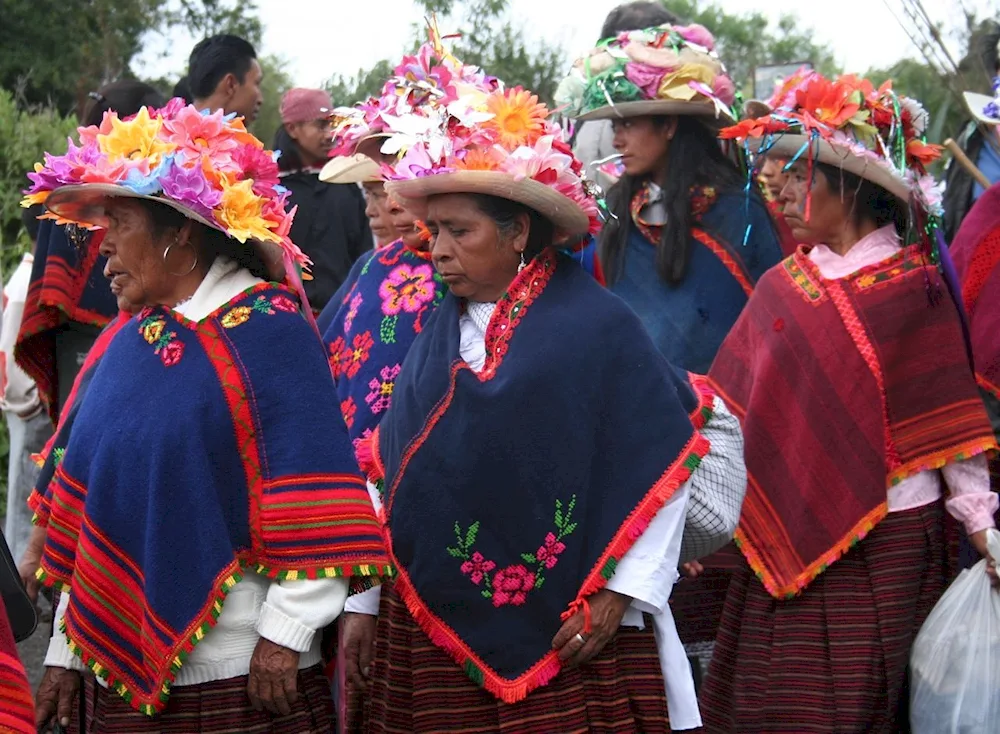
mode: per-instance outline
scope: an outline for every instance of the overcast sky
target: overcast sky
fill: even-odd
[[[257,0],[264,31],[261,53],[283,56],[297,86],[318,86],[336,72],[351,74],[383,58],[398,59],[411,32],[411,25],[422,18],[411,0]],[[886,67],[902,57],[918,55],[887,4],[899,13],[901,0],[806,0],[802,2],[784,2],[773,0],[717,0],[729,13],[759,10],[776,19],[783,11],[797,13],[804,27],[814,30],[816,41],[830,45],[845,71],[863,72],[871,67]],[[614,0],[510,0],[514,18],[522,23],[528,36],[541,42],[561,43],[568,53],[567,64],[594,43],[607,12],[618,3]],[[140,72],[151,77],[181,75],[195,39],[180,37],[168,39],[152,38],[147,52],[140,61]],[[944,15],[958,0],[923,0],[932,14]],[[442,33],[450,29],[442,22]]]

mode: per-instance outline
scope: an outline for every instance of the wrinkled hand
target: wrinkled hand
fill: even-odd
[[[28,545],[23,554],[18,566],[18,572],[22,582],[31,601],[36,604],[40,586],[36,573],[39,569],[46,536],[46,529],[37,525],[32,530]]]
[[[987,547],[987,530],[981,530],[969,536],[969,541],[975,548],[982,558],[987,559],[987,572],[990,577],[994,588],[1000,588],[1000,578],[998,578],[996,563],[989,555]]]
[[[588,599],[591,617],[591,630],[588,634],[583,631],[585,619],[583,609],[565,621],[553,640],[552,648],[559,651],[559,659],[571,666],[578,666],[590,660],[599,653],[616,632],[624,615],[632,601],[630,597],[603,588]],[[584,638],[584,643],[579,640],[578,634]]]
[[[260,711],[265,709],[272,713],[285,716],[291,713],[291,708],[298,700],[297,681],[299,653],[263,638],[257,644],[250,663],[247,690],[248,697],[254,709]]]
[[[702,564],[701,565],[697,560],[682,564],[680,568],[682,575],[688,578],[695,579],[699,577],[705,570]]]
[[[64,727],[69,727],[74,708],[77,703],[81,684],[81,676],[79,672],[58,667],[47,667],[36,694],[36,726],[40,732],[45,731],[54,723],[53,719]]]
[[[361,696],[368,686],[370,666],[373,658],[377,620],[377,616],[358,613],[345,613],[343,619],[344,628],[343,632],[348,722],[359,713],[358,708]]]

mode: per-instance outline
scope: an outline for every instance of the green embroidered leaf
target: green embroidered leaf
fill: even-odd
[[[492,594],[489,590],[484,590],[481,592],[483,597],[488,599],[492,598]]]
[[[568,535],[575,531],[577,527],[577,523],[572,523],[563,528],[564,535]]]
[[[566,521],[568,522],[571,515],[575,507],[576,501],[576,496],[574,493],[571,497],[566,513]]]
[[[536,576],[536,580],[533,589],[537,589],[541,588],[544,582],[544,578],[540,575]]]
[[[476,540],[480,525],[480,521],[475,521],[469,528],[466,534],[465,541],[465,548],[467,549],[473,546]]]
[[[601,571],[601,574],[604,579],[609,579],[613,576],[615,569],[617,565],[617,561],[614,557],[610,557]]]
[[[562,505],[561,501],[557,499],[555,503],[555,513],[554,522],[557,529],[562,529],[563,525],[563,518]]]
[[[528,553],[521,553],[521,559],[528,563],[536,563],[537,561],[536,557],[532,554]]]
[[[447,547],[446,550],[451,556],[455,558],[466,559],[469,557],[462,549]]]
[[[465,547],[463,536],[459,523],[456,521],[454,525],[454,529],[458,543],[459,547],[464,549]]]

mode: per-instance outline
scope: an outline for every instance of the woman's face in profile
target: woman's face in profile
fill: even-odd
[[[677,127],[677,118],[656,118],[649,116],[613,120],[612,124],[614,133],[613,144],[615,148],[621,155],[621,163],[627,173],[633,177],[655,176],[666,166],[670,144]]]
[[[170,232],[168,237],[154,238],[149,214],[140,203],[126,198],[111,198],[105,208],[107,228],[99,248],[101,254],[108,258],[103,273],[110,280],[112,292],[123,310],[133,310],[143,306],[176,305],[171,299],[176,288],[179,274],[190,272],[195,255],[190,247],[172,247],[170,252],[165,251],[177,232]],[[170,239],[166,243],[159,239]]]
[[[518,224],[521,231],[502,238],[496,222],[480,210],[474,197],[464,194],[445,194],[429,198],[426,224],[432,235],[430,249],[433,265],[455,296],[479,302],[495,302],[501,298],[518,272],[520,256],[527,242],[528,217],[524,214]]]

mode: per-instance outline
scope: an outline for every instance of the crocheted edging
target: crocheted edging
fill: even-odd
[[[104,680],[126,703],[147,716],[152,716],[164,709],[169,698],[170,691],[181,668],[195,647],[216,624],[228,594],[243,577],[247,568],[252,567],[256,572],[278,580],[290,579],[343,577],[356,574],[362,575],[379,570],[379,577],[390,577],[393,571],[392,566],[364,564],[317,568],[306,571],[277,571],[244,559],[232,561],[219,575],[213,595],[182,637],[180,643],[168,657],[169,663],[165,671],[159,671],[157,677],[163,679],[159,689],[152,698],[143,697],[136,690],[134,682],[126,681],[122,675],[99,662],[92,654],[72,640],[64,619],[61,626],[66,635],[70,648],[93,673]],[[70,590],[70,584],[50,577],[39,569],[39,579],[43,578],[43,574],[61,591]]]
[[[714,413],[714,406],[715,394],[707,377],[693,373],[688,373],[689,380],[698,400],[698,406],[688,415],[696,431],[702,429],[712,417]]]
[[[991,437],[974,439],[954,447],[948,448],[906,463],[890,473],[887,479],[887,486],[891,487],[896,485],[908,478],[925,471],[937,470],[951,463],[969,459],[988,452],[995,452],[998,447],[995,439]]]
[[[800,594],[816,578],[871,532],[888,514],[888,502],[883,502],[867,514],[838,541],[817,559],[811,563],[789,583],[781,584],[765,565],[758,550],[749,539],[741,526],[737,528],[734,539],[737,546],[758,578],[770,595],[777,599],[790,599]]]
[[[431,612],[417,593],[405,570],[397,563],[397,576],[394,587],[414,619],[432,642],[451,656],[472,681],[506,703],[516,703],[526,698],[530,692],[549,683],[561,670],[562,664],[555,650],[549,652],[526,672],[512,680],[503,677],[486,664],[446,623]],[[584,580],[575,600],[567,607],[570,614],[581,607],[585,598],[604,588],[612,576],[619,560],[644,531],[657,513],[683,484],[688,480],[710,448],[710,442],[696,431],[684,449],[626,519]],[[386,537],[390,557],[396,562],[390,538]]]

